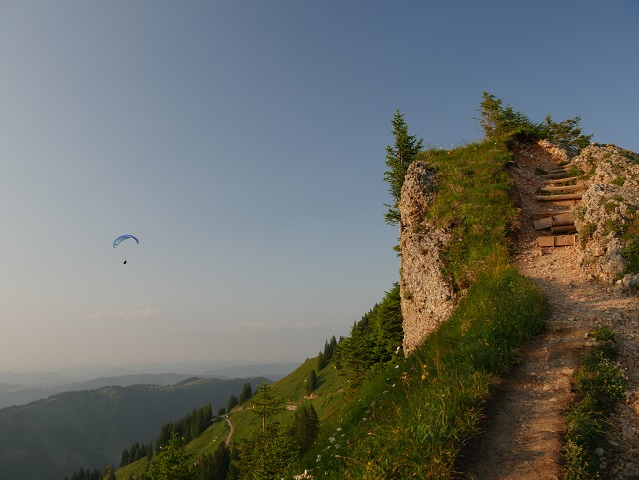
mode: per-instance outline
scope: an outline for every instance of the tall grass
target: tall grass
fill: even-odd
[[[514,185],[506,166],[513,158],[505,141],[485,141],[449,151],[433,150],[424,152],[419,159],[436,172],[437,178],[436,193],[427,213],[429,221],[451,233],[451,240],[442,252],[445,263],[444,273],[448,274],[455,286],[463,290],[471,285],[479,271],[487,267],[488,262],[495,259],[502,261],[508,258],[511,246],[510,237],[519,226],[519,214],[510,197]]]
[[[539,289],[519,274],[513,267],[507,266],[481,273],[451,318],[426,340],[418,350],[407,359],[400,359],[381,374],[370,380],[339,425],[347,442],[342,442],[338,450],[326,443],[319,455],[318,470],[328,478],[376,479],[402,478],[443,479],[452,476],[457,455],[466,440],[476,434],[483,402],[487,399],[495,376],[504,373],[515,360],[516,347],[542,330],[547,312],[547,305]]]
[[[567,409],[566,416],[566,430],[563,457],[566,469],[565,480],[575,480],[601,478],[600,461],[594,450],[604,443],[606,430],[609,424],[609,418],[617,402],[625,398],[626,384],[621,370],[614,362],[618,354],[614,331],[604,325],[593,333],[594,343],[576,373],[574,389],[579,399]]]
[[[469,438],[476,435],[483,405],[490,393],[495,377],[506,372],[515,359],[518,346],[543,329],[549,306],[540,290],[509,264],[510,241],[509,233],[517,228],[517,211],[508,196],[512,185],[505,167],[511,156],[504,142],[483,142],[452,151],[429,151],[420,158],[437,171],[438,183],[436,196],[429,211],[430,221],[449,230],[453,239],[445,251],[446,270],[457,287],[467,291],[452,315],[407,359],[398,355],[395,361],[370,376],[357,396],[330,425],[326,425],[323,438],[307,460],[317,478],[380,479],[451,479],[460,449]]]

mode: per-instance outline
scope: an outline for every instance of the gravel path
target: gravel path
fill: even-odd
[[[521,198],[522,218],[521,233],[518,240],[516,261],[521,271],[543,289],[551,306],[551,314],[546,331],[522,349],[519,363],[500,382],[487,408],[482,435],[470,443],[463,453],[458,479],[491,480],[495,479],[526,480],[562,479],[561,457],[564,409],[573,398],[571,387],[572,376],[588,343],[588,332],[601,325],[609,325],[616,331],[621,353],[621,363],[629,383],[628,401],[619,408],[613,419],[612,432],[603,448],[602,461],[606,474],[615,479],[639,480],[639,298],[625,293],[615,286],[603,285],[592,280],[579,268],[579,246],[539,249],[530,215],[540,209],[534,200],[535,193],[541,182],[535,174],[535,166],[550,167],[558,162],[540,149],[531,149],[517,155],[517,164],[512,173],[516,180]]]

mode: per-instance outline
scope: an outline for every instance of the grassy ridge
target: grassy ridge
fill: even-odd
[[[307,469],[317,478],[383,479],[399,478],[443,479],[452,477],[457,456],[464,443],[476,433],[483,404],[489,395],[495,377],[505,372],[515,359],[518,346],[541,330],[549,309],[542,293],[510,264],[511,233],[517,229],[518,213],[510,197],[512,186],[506,166],[513,159],[505,141],[492,140],[449,151],[427,151],[419,159],[436,171],[438,180],[436,195],[429,211],[429,221],[449,230],[452,240],[444,252],[446,273],[458,288],[466,292],[452,316],[407,359],[399,353],[390,364],[375,366],[359,389],[352,389],[331,363],[318,374],[319,385],[314,398],[305,399],[304,379],[317,364],[316,359],[310,359],[288,376],[274,384],[281,398],[292,404],[313,403],[321,421],[320,436],[314,447],[281,477],[289,479]],[[231,413],[237,439],[248,438],[253,430],[260,427],[260,418],[245,409]],[[214,443],[200,442],[199,451],[189,444],[189,452],[196,455],[213,452]],[[290,422],[293,412],[286,410],[275,419],[283,424]],[[118,473],[118,480],[128,478]]]
[[[336,436],[344,439],[340,444],[324,440],[313,453],[318,470],[331,472],[327,478],[426,478],[439,479],[451,477],[459,450],[465,441],[475,434],[482,404],[486,400],[495,376],[504,373],[514,361],[517,346],[542,330],[547,312],[547,305],[541,292],[511,266],[482,272],[451,318],[407,359],[400,358],[383,372],[370,379],[359,395],[343,411],[343,421],[334,422],[328,429],[328,439]]]
[[[541,291],[510,265],[511,242],[508,238],[518,225],[518,212],[509,196],[513,185],[506,169],[512,158],[505,141],[492,140],[450,151],[427,151],[419,159],[437,172],[438,181],[435,197],[428,213],[429,221],[450,231],[452,240],[444,252],[446,272],[459,290],[470,287],[451,317],[407,359],[399,358],[385,369],[370,377],[363,388],[342,411],[341,417],[325,427],[325,437],[306,460],[305,469],[315,464],[316,471],[327,472],[326,478],[376,479],[381,478],[451,478],[460,448],[475,433],[483,402],[487,399],[495,376],[504,373],[514,361],[517,347],[540,331],[548,314],[548,307]]]

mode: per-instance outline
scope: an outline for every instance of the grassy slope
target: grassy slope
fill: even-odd
[[[344,379],[339,376],[332,363],[321,371],[317,373],[318,385],[314,398],[305,399],[305,380],[313,369],[317,368],[317,356],[307,360],[294,371],[272,385],[286,405],[298,405],[304,402],[309,402],[313,404],[322,422],[326,422],[337,413],[348,397],[343,390]],[[187,452],[197,458],[203,455],[212,454],[221,442],[224,442],[229,431],[227,423],[221,418],[215,425],[208,429],[199,437],[187,445]],[[251,433],[254,429],[261,428],[261,418],[245,407],[250,406],[250,401],[245,405],[236,408],[228,415],[235,428],[234,440],[250,437]],[[139,476],[145,471],[147,463],[146,458],[115,471],[117,480],[126,480],[132,477]],[[293,410],[286,410],[277,416],[274,420],[286,424],[291,421]]]
[[[324,473],[323,478],[448,478],[452,476],[456,456],[465,440],[476,433],[476,425],[495,376],[505,372],[514,360],[517,346],[538,332],[543,326],[548,308],[541,292],[510,265],[508,235],[516,228],[518,215],[509,196],[511,184],[506,168],[512,157],[505,142],[492,141],[467,146],[451,151],[432,151],[424,153],[421,159],[437,172],[439,182],[436,196],[429,211],[430,221],[449,230],[453,239],[445,252],[446,272],[457,287],[468,290],[453,315],[408,360],[400,356],[391,364],[377,368],[358,391],[350,390],[331,363],[319,375],[320,386],[314,399],[304,400],[304,379],[316,364],[316,359],[308,360],[295,371],[275,384],[282,398],[291,403],[312,402],[322,422],[322,431],[314,448],[291,469],[286,478],[307,468]],[[260,419],[249,411],[238,410],[231,414],[238,438],[249,436],[252,428],[259,428]],[[189,445],[189,451],[197,455],[214,451],[214,441],[197,449]],[[277,420],[287,423],[292,413],[287,410]],[[118,474],[118,480],[127,478]]]

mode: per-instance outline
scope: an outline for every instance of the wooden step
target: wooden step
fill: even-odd
[[[581,176],[577,176],[562,178],[554,179],[550,179],[545,182],[548,184],[558,184],[576,180],[578,180],[586,178],[586,175],[579,175]]]
[[[577,193],[579,194],[561,194],[555,195],[539,196],[535,196],[535,200],[539,202],[549,202],[563,200],[581,200],[583,194]]]
[[[541,188],[542,191],[547,192],[553,192],[562,191],[571,192],[580,191],[584,191],[585,189],[583,185],[568,185],[564,186],[549,186]]]
[[[554,234],[564,234],[577,232],[574,224],[568,224],[570,225],[561,226],[557,226],[551,225],[551,232]]]
[[[561,235],[557,236],[553,235],[554,236],[542,236],[537,238],[537,243],[539,247],[548,247],[571,246],[576,245],[577,241],[577,235]]]
[[[550,226],[553,227],[574,226],[574,220],[572,219],[566,219],[564,220],[552,220]]]
[[[539,178],[546,179],[560,179],[571,178],[571,176],[566,172],[563,172],[559,173],[551,173],[547,174],[539,175]]]
[[[534,221],[550,217],[557,217],[557,219],[564,219],[568,218],[572,219],[573,215],[572,211],[567,209],[557,210],[548,211],[541,213],[537,213],[531,214],[531,219]]]
[[[554,225],[555,226],[563,226],[567,225],[574,224],[574,218],[572,212],[564,213],[537,218],[533,218],[533,222],[535,230],[542,230],[550,228]]]

